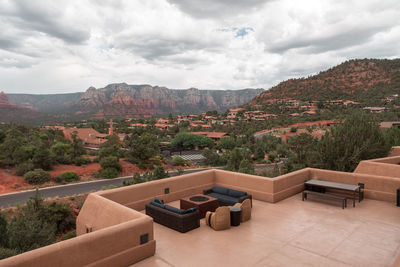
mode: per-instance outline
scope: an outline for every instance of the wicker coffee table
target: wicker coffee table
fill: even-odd
[[[198,194],[180,199],[180,208],[182,209],[186,209],[194,207],[198,208],[199,212],[200,218],[204,218],[207,211],[211,211],[213,212],[219,207],[219,203],[217,198],[212,198],[214,197],[207,196],[200,194]]]

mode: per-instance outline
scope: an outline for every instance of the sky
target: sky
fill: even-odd
[[[269,88],[286,79],[310,76],[347,60],[357,58],[400,58],[400,0],[394,0],[242,0],[37,0],[0,0],[0,90],[9,93],[64,93],[85,91],[90,85],[100,89],[110,83],[147,84],[177,89],[185,88],[216,89]]]

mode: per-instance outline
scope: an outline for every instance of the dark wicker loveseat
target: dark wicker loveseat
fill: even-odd
[[[187,213],[181,214],[177,212],[185,212],[175,208],[164,204],[160,205],[154,204],[154,201],[151,202],[146,204],[145,209],[147,215],[153,218],[154,222],[158,223],[180,232],[184,233],[194,229],[200,227],[200,222],[199,211],[195,208],[188,210]]]
[[[252,195],[245,193],[247,192],[232,189],[220,186],[213,186],[212,188],[204,190],[203,193],[204,195],[208,195],[212,197],[217,198],[219,201],[219,205],[222,206],[233,206],[234,204],[243,202],[246,199],[250,199],[251,204],[252,202]]]

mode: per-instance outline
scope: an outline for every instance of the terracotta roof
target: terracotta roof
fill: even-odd
[[[96,129],[88,128],[65,128],[63,131],[65,137],[68,139],[72,140],[71,135],[75,132],[77,133],[77,137],[83,141],[84,145],[93,145],[97,146],[107,141],[105,137],[108,135],[106,134],[102,134],[95,130]]]
[[[191,132],[191,134],[196,134],[203,135],[210,138],[220,138],[225,136],[228,134],[225,132]]]

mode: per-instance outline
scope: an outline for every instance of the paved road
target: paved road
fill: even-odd
[[[88,192],[101,190],[103,187],[112,186],[110,185],[120,186],[124,181],[132,179],[132,176],[125,177],[121,177],[113,179],[79,183],[45,188],[39,189],[40,194],[44,198],[64,197],[73,195],[86,193]],[[8,194],[0,195],[0,207],[5,208],[3,207],[14,206],[19,203],[20,204],[24,204],[29,198],[35,194],[35,190],[31,190],[27,191],[19,192]],[[210,169],[212,168],[203,168],[201,169],[193,169],[184,171],[185,174],[197,172]],[[256,169],[271,168],[275,167],[272,165],[264,165],[260,166],[255,166]],[[222,167],[218,167],[215,169],[222,169]]]

